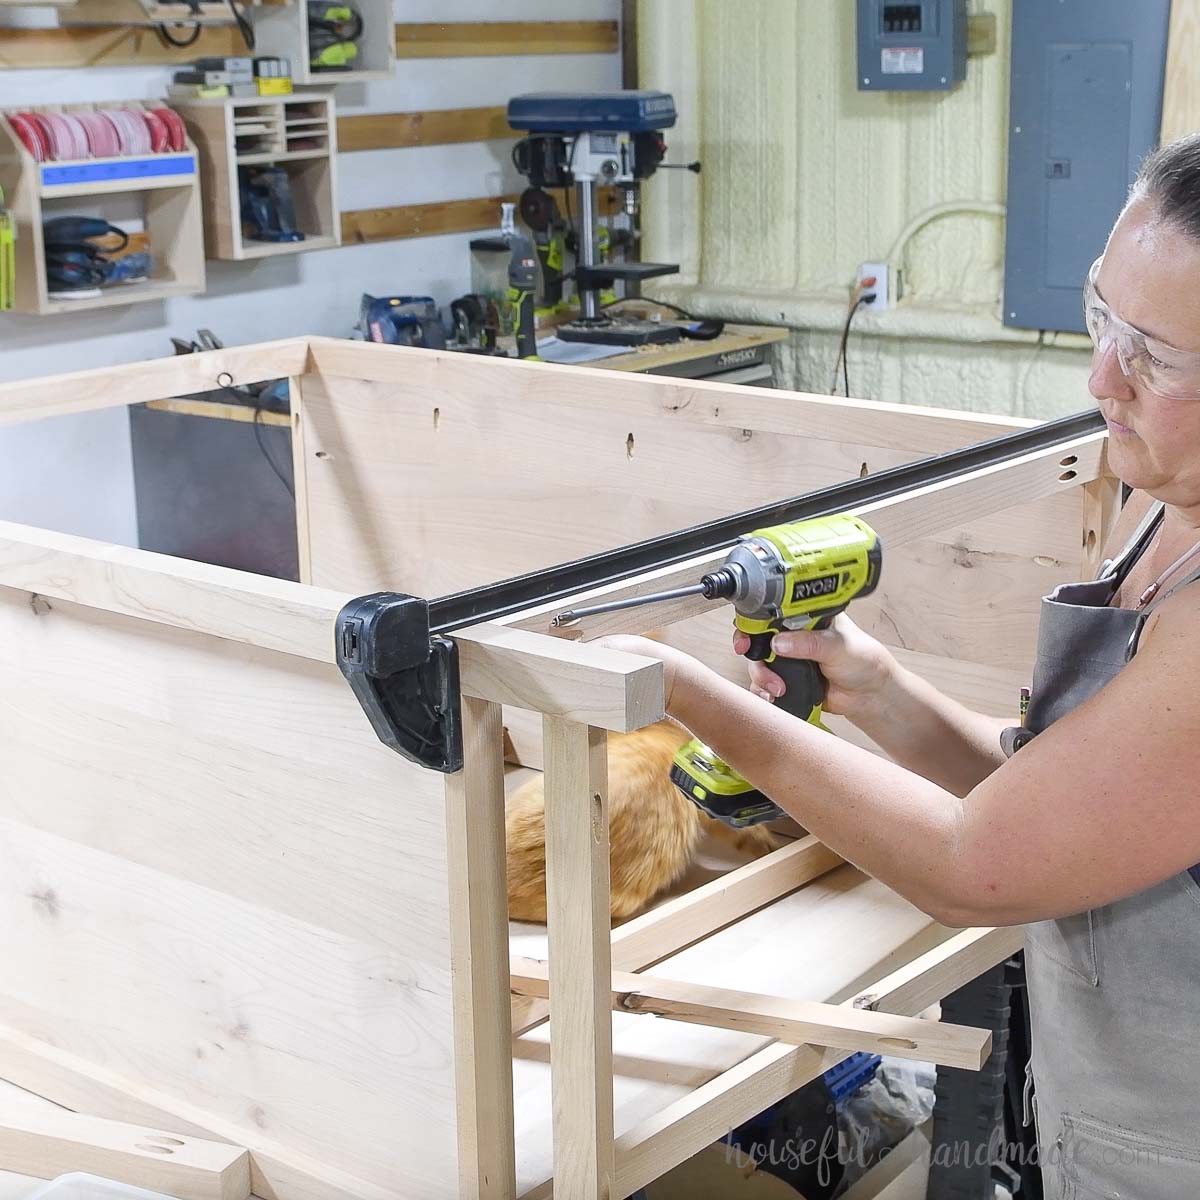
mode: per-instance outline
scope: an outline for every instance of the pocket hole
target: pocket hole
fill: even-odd
[[[436,406],[433,410],[433,426],[435,431],[439,428],[440,420],[440,408]]]
[[[859,478],[866,478],[869,474],[869,470],[867,462],[862,462],[859,471]]]
[[[326,451],[316,451],[314,456],[319,459],[323,459],[329,456]]]
[[[1071,481],[1077,477],[1077,472],[1073,470],[1068,470],[1059,475],[1059,480],[1063,482]]]
[[[140,1143],[135,1146],[136,1149],[146,1152],[166,1156],[171,1156],[175,1152],[171,1149],[166,1147],[145,1143]]]
[[[630,432],[627,437],[626,442],[626,447],[627,457],[631,459],[634,455],[635,443],[634,435]]]
[[[1067,467],[1074,466],[1078,461],[1078,456],[1072,455],[1060,460],[1060,466]]]
[[[894,1037],[881,1037],[877,1040],[882,1044],[890,1045],[905,1049],[913,1050],[917,1049],[917,1043],[909,1039]]]
[[[164,1135],[157,1135],[149,1139],[152,1143],[164,1146],[178,1147],[185,1146],[185,1141]]]

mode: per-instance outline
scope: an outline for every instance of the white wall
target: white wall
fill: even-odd
[[[39,317],[0,313],[0,380],[13,380],[169,355],[171,336],[191,337],[197,328],[210,328],[229,345],[307,333],[345,336],[355,324],[361,293],[429,293],[442,305],[470,288],[469,233],[368,244],[248,263],[208,263],[208,294],[111,310]],[[128,544],[136,542],[131,458],[125,410],[0,429],[0,517]],[[498,105],[523,91],[613,89],[621,84],[620,54],[401,60],[392,79],[337,87],[336,97],[340,113],[389,112]],[[509,141],[343,154],[339,159],[341,207],[354,209],[464,198],[520,190],[521,180],[509,163]],[[173,70],[168,67],[0,71],[0,107],[79,101],[162,97]],[[619,19],[620,0],[509,0],[501,9],[483,0],[446,0],[438,4],[396,0],[397,21],[437,21]],[[43,20],[20,10],[14,21]]]
[[[908,223],[955,201],[1001,206],[1006,192],[1012,0],[969,0],[970,13],[996,17],[996,51],[968,58],[966,81],[948,93],[858,92],[856,68],[856,6],[849,0],[640,0],[638,34],[641,75],[674,94],[681,121],[669,135],[675,158],[703,160],[702,176],[661,172],[648,182],[644,222],[646,258],[681,262],[682,274],[646,289],[699,313],[788,326],[793,333],[780,354],[784,385],[807,391],[828,392],[857,264],[883,260]],[[849,344],[851,391],[857,397],[1039,418],[1079,411],[1092,405],[1087,387],[1091,350],[1087,336],[1008,328],[1001,320],[1005,225],[994,211],[948,213],[918,226],[896,255],[905,277],[904,300],[887,311],[856,316]]]

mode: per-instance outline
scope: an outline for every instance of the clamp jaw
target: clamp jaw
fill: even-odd
[[[387,746],[417,764],[446,774],[462,770],[463,760],[458,653],[454,641],[430,634],[429,603],[423,599],[395,592],[377,592],[349,602],[336,619],[336,661],[380,739]]]

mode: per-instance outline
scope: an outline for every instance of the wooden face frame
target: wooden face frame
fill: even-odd
[[[528,1045],[549,1005],[555,1012],[544,1123],[552,1128],[554,1185],[560,1196],[627,1196],[855,1049],[881,1048],[963,1066],[987,1057],[984,1034],[908,1019],[1020,946],[1020,930],[943,931],[915,948],[901,935],[886,968],[829,1004],[681,982],[657,963],[848,867],[810,837],[609,932],[605,735],[644,727],[663,716],[661,665],[587,644],[599,634],[656,630],[735,673],[724,617],[693,601],[588,620],[567,639],[548,635],[558,603],[454,634],[461,659],[466,768],[442,778],[378,748],[333,665],[333,619],[354,595],[388,586],[431,596],[465,585],[463,562],[491,579],[672,528],[751,505],[760,473],[775,497],[931,452],[1001,434],[1024,423],[917,409],[317,339],[296,339],[0,387],[0,422],[31,420],[203,392],[226,373],[235,385],[290,378],[302,583],[291,583],[0,522],[0,640],[15,648],[1,661],[16,699],[0,720],[3,754],[19,768],[0,791],[14,909],[0,913],[18,943],[52,909],[71,918],[73,887],[115,861],[122,889],[152,870],[147,895],[174,898],[196,931],[206,905],[269,929],[283,911],[289,956],[267,963],[277,973],[306,951],[313,980],[339,981],[340,963],[364,944],[421,984],[382,998],[379,1064],[363,1046],[259,1030],[253,1020],[223,1024],[255,1051],[243,1062],[190,1074],[148,1035],[192,998],[147,996],[135,1025],[61,1005],[34,1020],[29,1004],[53,976],[94,970],[98,995],[114,980],[153,992],[154,958],[133,953],[146,939],[117,909],[93,912],[110,939],[128,938],[129,957],[104,969],[77,938],[56,942],[54,966],[26,947],[30,987],[0,1006],[0,1076],[82,1111],[232,1142],[249,1150],[254,1193],[279,1199],[548,1195],[547,1154],[522,1150]],[[1002,710],[1043,583],[1083,574],[1098,561],[1118,490],[1104,468],[1102,433],[861,509],[883,538],[898,582],[867,624],[900,610],[902,589],[932,570],[958,641],[941,645],[900,628],[898,652],[964,698]],[[762,1034],[771,1040],[657,1109],[614,1120],[613,1009]],[[546,959],[509,958],[504,882],[503,732],[546,776],[549,923]],[[239,869],[144,842],[117,818],[134,808],[191,847],[212,824],[242,755],[251,758],[276,824],[256,859],[241,851],[256,827],[244,804],[223,809]],[[126,750],[127,739],[205,736],[229,764],[192,821],[150,803],[155,763]],[[39,714],[60,714],[66,745],[105,747],[126,790],[97,790],[90,815],[72,803],[68,768],[35,762]],[[449,519],[488,494],[461,485],[471,444],[493,452],[502,436],[512,543],[481,552],[477,523]],[[307,876],[261,852],[278,841],[297,863],[318,833],[288,809],[316,772],[329,774],[310,802],[341,796],[327,811],[348,851],[303,859]],[[290,753],[262,760],[254,731],[215,725],[209,709],[242,680],[261,688],[263,736]],[[561,511],[530,519],[525,446],[538,428],[549,432],[545,488],[562,497]],[[708,556],[575,598],[598,601],[689,582],[721,556]],[[450,1064],[440,1072],[391,1046],[395,1024],[419,1018]],[[742,463],[695,493],[683,469],[662,488],[667,443],[709,463]],[[590,493],[570,491],[586,460],[603,487],[630,463],[613,488],[640,501],[607,517]],[[380,1150],[384,1133],[418,1110],[442,1123],[439,1134]],[[310,1054],[308,1109],[278,1094],[301,1049]],[[363,1020],[364,953],[337,1012],[346,1023]],[[1000,604],[981,607],[969,584],[1021,601],[1024,626],[1009,629]],[[306,989],[279,984],[271,1002],[298,1023]],[[423,861],[424,890],[395,882],[406,853]],[[73,653],[98,664],[79,685],[66,673]],[[56,852],[82,847],[71,876],[56,877]],[[148,708],[133,671],[148,673],[161,711]],[[359,1072],[357,1092],[335,1095],[341,1069]],[[102,740],[117,709],[131,723],[113,742]],[[311,926],[336,939],[337,955],[310,940]],[[992,658],[961,653],[976,634]],[[78,686],[96,708],[65,707]],[[420,510],[424,534],[404,524],[402,513]],[[417,467],[441,463],[434,488]],[[187,1012],[189,1036],[209,1025]],[[776,470],[799,485],[780,490]],[[804,476],[810,459],[828,474]]]

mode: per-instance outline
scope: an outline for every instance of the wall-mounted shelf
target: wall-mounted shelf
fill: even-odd
[[[294,81],[298,84],[331,86],[341,83],[389,77],[393,72],[395,60],[396,27],[392,0],[353,0],[353,6],[362,17],[364,29],[358,44],[358,56],[351,70],[319,70],[311,67],[311,43],[307,2],[300,1],[286,4],[260,4],[249,11],[248,15],[255,27],[258,53],[282,56],[291,61]]]
[[[173,105],[184,119],[198,152],[205,193],[204,226],[208,257],[216,259],[242,260],[305,252],[339,245],[341,240],[336,180],[337,133],[335,105],[330,93],[309,91],[275,98],[251,97],[181,103]],[[277,165],[287,170],[298,229],[306,235],[302,242],[277,242],[252,240],[243,230],[238,167]]]
[[[0,181],[17,224],[15,311],[42,315],[132,304],[204,292],[205,278],[198,155],[190,140],[182,151],[60,161],[37,162],[8,122],[6,112],[90,112],[106,107],[138,110],[162,106],[138,101],[110,105],[74,105],[0,110]],[[155,270],[149,279],[104,285],[99,296],[62,297],[51,293],[46,269],[43,220],[66,215],[100,217],[119,225],[136,219],[149,235]]]
[[[94,26],[180,24],[235,25],[235,19],[226,0],[200,0],[201,8],[198,16],[194,13],[190,4],[179,0],[65,0],[66,5],[59,18],[62,25],[90,25]],[[240,0],[244,7],[256,4],[261,0]]]

